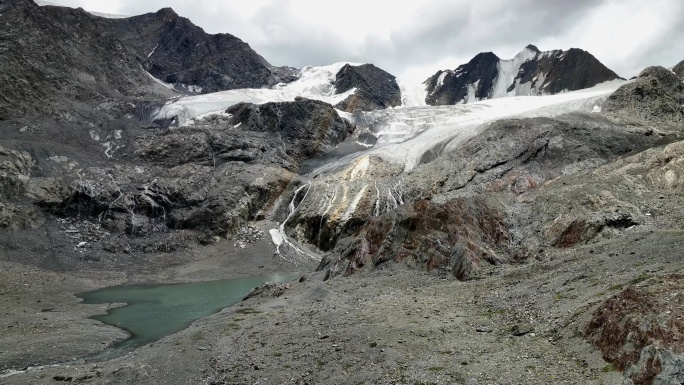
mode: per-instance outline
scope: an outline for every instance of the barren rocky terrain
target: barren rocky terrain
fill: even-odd
[[[299,69],[272,66],[233,35],[209,35],[169,9],[120,21],[104,20],[81,10],[39,6],[28,0],[0,0],[1,51],[9,54],[1,63],[0,130],[0,384],[88,383],[97,384],[584,384],[667,385],[684,383],[683,261],[684,239],[684,89],[680,68],[647,67],[634,81],[615,83],[611,90],[544,100],[536,110],[517,98],[513,102],[435,107],[398,106],[404,98],[394,76],[372,65],[345,65],[318,87],[352,93],[337,105],[300,97],[290,101],[243,102],[179,124],[178,115],[154,120],[155,112],[181,95],[298,82]],[[194,322],[187,329],[103,362],[87,358],[128,337],[125,331],[88,318],[123,304],[85,305],[77,300],[76,293],[116,285],[193,282],[293,272],[301,279],[258,287],[241,303]],[[190,41],[204,47],[187,53],[181,49]]]

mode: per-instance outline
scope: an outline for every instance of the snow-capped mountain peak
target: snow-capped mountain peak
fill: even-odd
[[[528,96],[550,94],[587,88],[603,82],[619,78],[614,72],[607,68],[588,52],[573,48],[566,51],[558,50],[541,52],[535,45],[528,45],[512,59],[504,60],[490,52],[480,53],[469,62],[460,66],[454,70],[439,71],[424,82],[427,91],[426,102],[432,105],[443,105],[474,102],[479,100],[512,96]]]

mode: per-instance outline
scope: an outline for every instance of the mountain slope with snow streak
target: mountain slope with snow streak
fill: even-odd
[[[426,103],[432,105],[446,105],[460,103],[471,103],[479,100],[515,96],[545,95],[588,88],[606,81],[618,79],[618,75],[606,67],[592,55],[584,50],[573,48],[566,51],[556,50],[542,52],[532,45],[528,45],[511,60],[503,60],[491,52],[480,53],[469,62],[460,66],[454,70],[439,71],[424,82],[427,90]]]

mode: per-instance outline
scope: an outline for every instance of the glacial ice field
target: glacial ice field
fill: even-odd
[[[626,82],[621,80],[609,81],[587,89],[551,95],[502,97],[470,103],[445,106],[427,106],[424,101],[426,93],[424,85],[407,83],[398,80],[402,94],[402,106],[377,111],[350,113],[338,111],[342,117],[351,121],[357,126],[356,135],[366,133],[377,137],[377,143],[363,154],[377,156],[389,162],[403,164],[406,171],[415,167],[427,152],[439,153],[452,150],[482,131],[488,122],[511,117],[551,117],[574,111],[598,112],[605,98]],[[287,84],[280,84],[271,89],[240,89],[179,98],[169,101],[153,114],[153,119],[178,117],[180,125],[187,125],[211,115],[224,113],[225,109],[240,102],[262,103],[294,100],[298,96],[324,101],[334,105],[354,93],[355,88],[337,96],[334,87],[335,75],[346,63],[342,62],[320,67],[304,67],[297,81]],[[337,167],[354,159],[361,154],[350,155],[322,168]]]

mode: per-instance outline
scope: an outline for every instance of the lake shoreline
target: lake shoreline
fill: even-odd
[[[98,353],[129,337],[128,333],[119,328],[102,323],[90,317],[105,314],[114,307],[120,307],[121,303],[95,304],[83,304],[76,294],[112,286],[150,284],[173,284],[208,281],[300,271],[305,272],[314,270],[317,262],[300,259],[296,264],[274,255],[275,246],[271,242],[270,237],[264,237],[243,247],[235,246],[231,240],[224,239],[213,245],[192,247],[180,256],[179,263],[157,268],[146,266],[141,270],[134,266],[117,271],[84,268],[78,271],[59,271],[43,269],[32,265],[0,260],[0,347],[0,374],[10,370],[19,370],[29,367],[75,362]],[[255,224],[265,231],[274,226],[273,222],[263,221]],[[177,257],[176,252],[168,255]]]
[[[480,279],[464,282],[400,264],[389,264],[349,277],[340,276],[324,281],[325,271],[314,272],[316,263],[309,263],[310,272],[280,291],[269,291],[194,322],[187,328],[112,360],[95,363],[75,363],[17,374],[1,380],[8,385],[51,383],[56,379],[93,384],[265,384],[452,383],[475,384],[512,383],[543,384],[554,383],[611,384],[623,382],[621,373],[608,368],[599,351],[584,338],[581,331],[597,307],[621,288],[647,274],[656,275],[682,266],[667,252],[683,242],[682,233],[652,232],[639,234],[642,243],[620,238],[576,247],[572,250],[548,249],[543,258],[514,265],[486,266]],[[102,350],[105,337],[111,342],[122,336],[117,329],[88,320],[84,317],[107,309],[81,304],[71,295],[55,294],[52,306],[63,312],[47,312],[48,317],[64,313],[63,331],[52,330],[46,335],[63,335],[61,348],[66,352]],[[26,277],[22,272],[35,273],[34,279],[61,293],[74,293],[76,287],[93,288],[142,280],[130,273],[52,272],[2,262],[0,267],[13,269],[10,273],[0,270],[0,277]],[[236,264],[211,256],[161,271],[151,277],[156,281],[188,281],[199,276],[240,275]],[[274,260],[268,242],[239,249],[246,269],[261,273],[259,265]],[[31,333],[30,347],[40,344],[43,352],[55,354],[53,342]],[[663,247],[644,265],[642,252],[655,243]],[[25,297],[21,305],[36,312],[36,302]],[[90,339],[73,340],[85,331]],[[614,252],[621,253],[620,265],[615,263]],[[221,266],[211,273],[205,273],[210,266]],[[40,284],[28,286],[39,291]],[[18,280],[14,287],[24,285]]]

